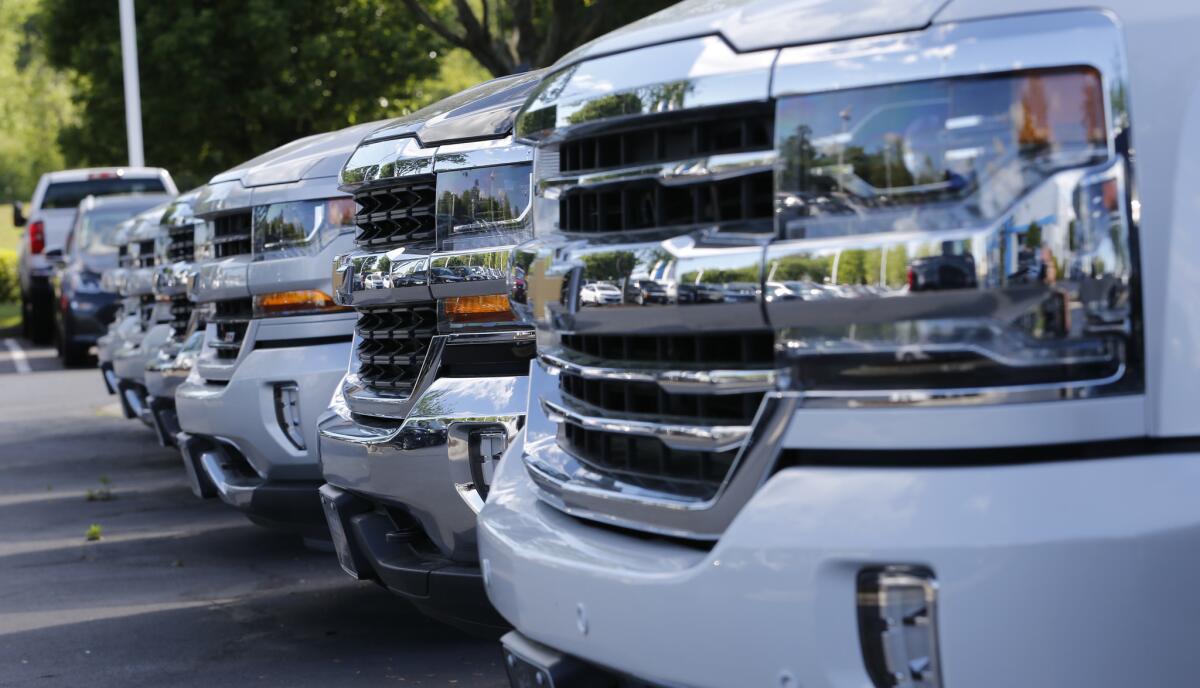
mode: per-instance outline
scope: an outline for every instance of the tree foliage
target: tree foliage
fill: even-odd
[[[520,71],[548,66],[572,49],[609,31],[673,4],[676,0],[511,0],[444,0],[434,3],[429,0],[403,0],[404,4],[423,23],[453,45],[466,50],[495,77]]]
[[[404,113],[441,94],[434,88],[427,97],[419,87],[439,72],[439,58],[447,53],[446,43],[397,4],[362,0],[245,0],[239,3],[208,0],[136,3],[143,125],[147,164],[169,167],[183,188],[205,181],[209,176],[298,137]],[[83,164],[119,164],[127,160],[117,2],[44,1],[40,20],[50,64],[73,73],[80,119],[65,126],[60,138],[69,162]]]
[[[72,121],[73,111],[67,78],[47,65],[41,50],[42,38],[38,33],[33,19],[37,5],[36,0],[1,0],[0,5],[0,133],[0,201],[29,199],[40,173],[63,166],[63,156],[58,145],[58,132],[63,125]]]

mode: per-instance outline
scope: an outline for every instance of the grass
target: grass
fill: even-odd
[[[102,537],[102,529],[100,525],[96,524],[91,524],[88,528],[85,534],[86,541],[99,541]]]
[[[9,250],[15,253],[23,230],[13,226],[12,221],[12,206],[8,204],[0,204],[0,251]]]
[[[21,316],[20,305],[17,303],[0,303],[0,332],[17,329],[21,322]]]

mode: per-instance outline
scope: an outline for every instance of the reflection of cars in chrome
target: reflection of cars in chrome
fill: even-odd
[[[720,285],[704,283],[679,283],[676,289],[678,302],[683,304],[692,303],[724,303],[726,294],[724,287]]]
[[[976,266],[972,255],[956,255],[950,254],[918,258],[909,262],[907,272],[908,287],[912,291],[931,291],[972,288],[976,287]]]
[[[666,291],[663,286],[652,280],[642,279],[632,279],[626,283],[624,292],[625,302],[640,305],[648,303],[667,303],[669,299]]]
[[[360,295],[352,288],[338,287],[338,300],[357,309],[357,336],[346,374],[319,424],[321,459],[325,481],[320,493],[341,566],[353,577],[372,580],[415,603],[423,612],[458,625],[495,629],[504,625],[486,599],[475,536],[477,513],[485,501],[498,458],[524,421],[533,332],[513,320],[504,275],[512,245],[526,239],[532,150],[511,138],[512,117],[540,75],[529,73],[486,83],[394,121],[365,138],[342,170],[343,189],[351,190],[360,206],[393,208],[406,222],[360,220],[354,250],[336,259],[356,274],[371,273],[383,255],[391,256],[391,270],[403,269],[420,278],[400,293]],[[523,272],[513,270],[512,293],[523,293]],[[419,202],[426,192],[438,200],[435,209]],[[411,226],[429,227],[428,235],[408,230]],[[440,147],[454,150],[454,155],[440,155]]]
[[[824,286],[815,282],[807,281],[778,281],[766,283],[768,296],[773,299],[791,299],[811,301],[824,299],[832,297],[831,291]]]
[[[580,303],[583,305],[599,305],[620,303],[622,299],[621,291],[613,285],[605,282],[592,282],[582,286],[580,290]]]
[[[1178,605],[1194,598],[1200,504],[1195,498],[1200,370],[1193,362],[1197,316],[1188,300],[1197,257],[1190,185],[1200,127],[1200,13],[1193,3],[1105,2],[1103,11],[1003,0],[730,3],[690,0],[575,51],[556,66],[518,116],[517,133],[535,146],[536,237],[513,254],[529,269],[530,307],[519,312],[539,329],[526,424],[499,468],[478,522],[489,597],[516,629],[502,640],[513,685],[568,685],[580,673],[603,684],[921,688],[1009,685],[997,670],[1022,657],[1022,685],[1192,685],[1190,617]],[[722,275],[810,275],[828,287],[757,284],[772,298],[660,309],[578,309],[563,285],[581,266],[614,265],[674,276],[679,302],[700,301],[698,281]],[[617,222],[616,199],[640,203],[638,223]],[[747,218],[775,222],[755,237],[743,232]],[[1098,599],[1124,599],[1120,623]]]
[[[748,302],[757,300],[759,285],[752,283],[739,282],[737,283],[728,283],[724,285],[724,300],[727,302]]]

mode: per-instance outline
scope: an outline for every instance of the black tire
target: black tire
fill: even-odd
[[[83,367],[90,363],[89,347],[73,341],[73,333],[64,317],[57,333],[57,346],[60,358],[64,367],[71,368]]]
[[[52,342],[54,329],[53,317],[51,313],[52,304],[48,299],[43,303],[38,303],[37,298],[30,302],[23,302],[23,329],[27,338],[33,343],[39,345],[47,345]]]

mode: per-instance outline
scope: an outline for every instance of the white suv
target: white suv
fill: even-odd
[[[539,330],[524,440],[502,459],[479,522],[480,557],[491,601],[517,629],[504,640],[514,686],[643,685],[825,687],[1178,686],[1195,684],[1193,616],[1200,565],[1199,322],[1195,308],[1200,117],[1200,4],[1109,0],[1083,8],[1041,0],[752,0],[746,3],[693,0],[622,29],[568,55],[527,101],[516,134],[534,143],[535,239],[514,254],[513,298]],[[658,281],[667,301],[581,307],[580,284],[634,278]],[[820,298],[773,284],[822,284]]]

